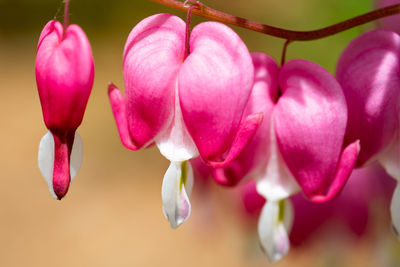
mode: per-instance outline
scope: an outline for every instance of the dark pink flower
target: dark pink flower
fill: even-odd
[[[50,191],[54,197],[61,199],[67,192],[71,181],[81,166],[82,148],[81,140],[76,130],[82,121],[89,96],[92,88],[94,76],[94,64],[90,44],[83,30],[77,25],[69,25],[64,33],[62,24],[52,19],[44,28],[39,38],[35,68],[37,85],[45,124],[50,131],[42,138],[39,149],[39,167],[49,186]]]
[[[396,33],[383,30],[376,30],[364,34],[353,40],[341,54],[337,67],[337,78],[343,88],[349,108],[348,113],[349,118],[344,142],[348,144],[359,138],[361,147],[360,155],[356,165],[363,166],[377,159],[390,175],[398,181],[400,177],[400,36]],[[400,187],[397,186],[394,194],[391,207],[393,223],[396,229],[400,229]]]
[[[291,197],[294,211],[294,220],[290,235],[291,244],[296,246],[306,242],[317,234],[322,229],[337,232],[343,230],[343,225],[356,236],[362,237],[365,233],[370,215],[370,208],[371,204],[381,203],[388,204],[390,200],[390,196],[394,189],[395,185],[394,181],[388,176],[382,168],[375,164],[371,166],[360,169],[354,170],[346,186],[338,197],[329,202],[321,203],[313,203],[305,199],[301,194],[297,194]],[[266,201],[257,191],[255,182],[252,180],[240,186],[240,192],[243,202],[243,207],[246,213],[247,218],[252,219],[254,215],[259,215]],[[335,220],[335,223],[330,223]]]

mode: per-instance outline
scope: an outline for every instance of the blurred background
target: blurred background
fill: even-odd
[[[258,244],[255,222],[251,218],[247,219],[240,192],[216,186],[212,181],[199,181],[194,188],[191,218],[177,230],[172,230],[161,212],[161,181],[168,164],[155,147],[135,152],[127,150],[121,145],[107,98],[107,82],[112,81],[123,89],[121,61],[124,43],[132,27],[145,17],[162,12],[169,12],[184,18],[185,13],[145,0],[96,0],[71,0],[70,21],[81,26],[91,42],[95,63],[95,82],[82,125],[78,130],[84,142],[84,157],[82,167],[67,196],[60,202],[52,198],[37,166],[37,152],[40,139],[47,131],[44,125],[35,81],[34,64],[38,37],[47,21],[54,18],[63,21],[63,4],[61,0],[0,0],[0,114],[2,143],[0,164],[0,266],[253,266],[269,266]],[[400,266],[400,244],[391,230],[388,213],[391,188],[384,197],[371,200],[367,225],[362,235],[355,234],[345,226],[331,219],[329,226],[322,227],[301,245],[293,248],[287,257],[274,266]],[[372,0],[282,0],[210,1],[203,0],[204,4],[229,13],[272,25],[297,30],[309,30],[326,26],[373,9]],[[319,63],[333,73],[338,56],[349,40],[374,26],[366,25],[319,41],[299,42],[290,45],[287,58],[306,58]],[[279,61],[283,40],[233,27],[252,51],[266,52]],[[194,16],[193,25],[203,20]],[[309,213],[309,219],[318,214]]]

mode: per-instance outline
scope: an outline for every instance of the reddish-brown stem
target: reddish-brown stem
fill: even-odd
[[[191,22],[191,15],[193,10],[199,2],[198,1],[195,3],[190,5],[187,11],[186,28],[185,45],[185,58],[189,55],[190,51],[190,45],[189,47],[190,40],[190,36],[191,26],[190,28]]]
[[[64,0],[65,4],[64,9],[64,22],[63,26],[64,30],[63,33],[63,37],[65,37],[65,35],[67,28],[69,24],[69,8],[70,0]]]
[[[208,7],[201,3],[197,3],[193,9],[192,13],[199,16],[225,23],[241,27],[283,39],[294,41],[307,41],[319,39],[336,34],[355,27],[378,19],[396,14],[400,14],[400,4],[394,5],[379,9],[330,26],[315,30],[309,31],[296,31],[288,30],[263,24],[243,18],[237,17]],[[182,2],[175,0],[150,0],[176,9],[187,11],[189,7]]]
[[[282,67],[285,62],[286,54],[286,53],[288,45],[293,41],[290,40],[286,40],[283,47],[281,58],[281,65]]]

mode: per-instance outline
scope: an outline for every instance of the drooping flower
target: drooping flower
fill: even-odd
[[[361,147],[357,166],[363,166],[377,159],[390,175],[398,181],[400,180],[400,36],[396,33],[383,30],[376,30],[364,34],[351,41],[347,47],[340,56],[336,71],[338,80],[343,88],[349,108],[348,113],[349,119],[344,143],[350,143],[359,138]],[[394,193],[391,206],[392,218],[395,228],[400,229],[400,186],[398,185]]]
[[[379,165],[375,164],[364,168],[354,170],[351,175],[346,185],[338,197],[330,201],[323,203],[313,203],[305,199],[299,194],[292,196],[291,200],[293,204],[294,216],[293,225],[290,234],[290,240],[292,245],[298,246],[307,242],[318,234],[322,229],[331,232],[340,234],[344,230],[343,226],[356,237],[361,237],[366,233],[368,222],[370,218],[371,205],[384,205],[390,203],[389,196],[393,191],[394,187],[393,179],[391,179]],[[239,190],[242,200],[241,206],[244,212],[244,217],[253,222],[254,217],[259,215],[265,203],[265,198],[257,193],[255,181],[251,180],[248,182],[239,186]],[[336,223],[331,223],[333,219]]]
[[[268,200],[261,214],[258,227],[260,239],[263,247],[271,261],[277,261],[289,251],[289,239],[287,233],[290,227],[292,218],[292,209],[290,203],[285,199],[298,191],[299,187],[308,199],[314,202],[322,202],[332,199],[338,194],[348,178],[357,159],[359,149],[358,140],[343,147],[347,118],[347,109],[345,99],[341,88],[334,77],[318,65],[309,61],[299,59],[286,62],[281,69],[268,55],[257,53],[252,53],[255,70],[255,81],[253,89],[246,111],[250,113],[263,112],[264,116],[263,122],[255,136],[248,146],[238,158],[225,168],[214,169],[214,176],[217,182],[224,184],[234,184],[246,177],[257,179],[257,191]]]
[[[39,38],[35,68],[37,85],[45,124],[49,131],[41,140],[39,148],[39,167],[49,187],[51,194],[58,199],[63,198],[67,192],[70,184],[81,166],[82,152],[82,141],[76,130],[82,122],[87,102],[93,85],[94,73],[94,64],[90,44],[83,30],[78,25],[69,25],[65,30],[60,22],[51,19],[44,28]]]
[[[172,227],[176,228],[190,216],[190,203],[188,198],[190,194],[193,176],[190,163],[186,161],[200,154],[204,161],[213,166],[223,166],[234,160],[247,144],[254,134],[262,118],[261,114],[250,115],[242,120],[242,114],[250,94],[253,81],[253,67],[250,55],[244,43],[231,29],[222,24],[214,22],[201,23],[193,29],[189,41],[190,54],[185,56],[186,24],[179,18],[169,14],[158,14],[145,19],[133,28],[127,40],[123,55],[123,64],[125,87],[125,97],[113,84],[109,84],[109,98],[122,143],[128,148],[134,150],[156,144],[161,152],[171,163],[164,177],[162,188],[162,196],[164,212]]]

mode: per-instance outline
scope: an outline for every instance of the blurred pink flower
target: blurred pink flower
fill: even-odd
[[[254,134],[262,118],[262,114],[251,114],[242,119],[243,111],[250,95],[253,78],[253,67],[250,55],[244,43],[231,29],[222,24],[214,22],[201,23],[194,28],[189,39],[190,54],[185,58],[186,24],[179,18],[169,14],[158,14],[145,19],[133,28],[126,43],[123,55],[124,78],[126,90],[125,98],[115,85],[109,85],[109,97],[122,143],[128,148],[134,150],[156,144],[161,152],[171,163],[164,177],[162,188],[162,196],[164,212],[172,227],[176,228],[189,217],[191,209],[189,199],[193,177],[189,159],[199,156],[211,166],[223,166],[234,160],[247,144]]]
[[[394,179],[400,180],[400,51],[400,37],[397,33],[381,30],[376,30],[364,34],[351,41],[340,57],[337,67],[337,79],[343,88],[349,108],[348,113],[349,119],[344,143],[348,144],[359,138],[361,147],[360,154],[357,162],[357,166],[363,166],[377,159]],[[400,189],[398,185],[392,199],[392,218],[395,228],[400,229]]]
[[[81,137],[75,131],[82,121],[89,96],[93,85],[94,73],[94,64],[90,44],[83,30],[78,25],[71,25],[65,30],[59,21],[51,20],[44,28],[39,38],[35,68],[37,85],[45,123],[49,131],[42,139],[39,148],[39,167],[48,184],[51,194],[56,198],[60,199],[64,197],[68,190],[71,181],[75,176],[81,165],[82,153]]]
[[[346,226],[356,236],[360,237],[365,233],[370,215],[370,206],[384,200],[383,204],[388,204],[395,185],[394,180],[389,177],[382,168],[377,165],[373,165],[365,168],[354,170],[347,184],[338,197],[328,202],[322,203],[313,203],[306,200],[301,194],[297,194],[291,197],[295,216],[290,234],[290,238],[291,244],[297,246],[302,244],[315,237],[319,233],[321,229],[331,232],[337,233],[344,229],[340,226]],[[255,181],[251,180],[239,187],[246,218],[251,219],[259,215],[266,201],[264,197],[257,193]]]

